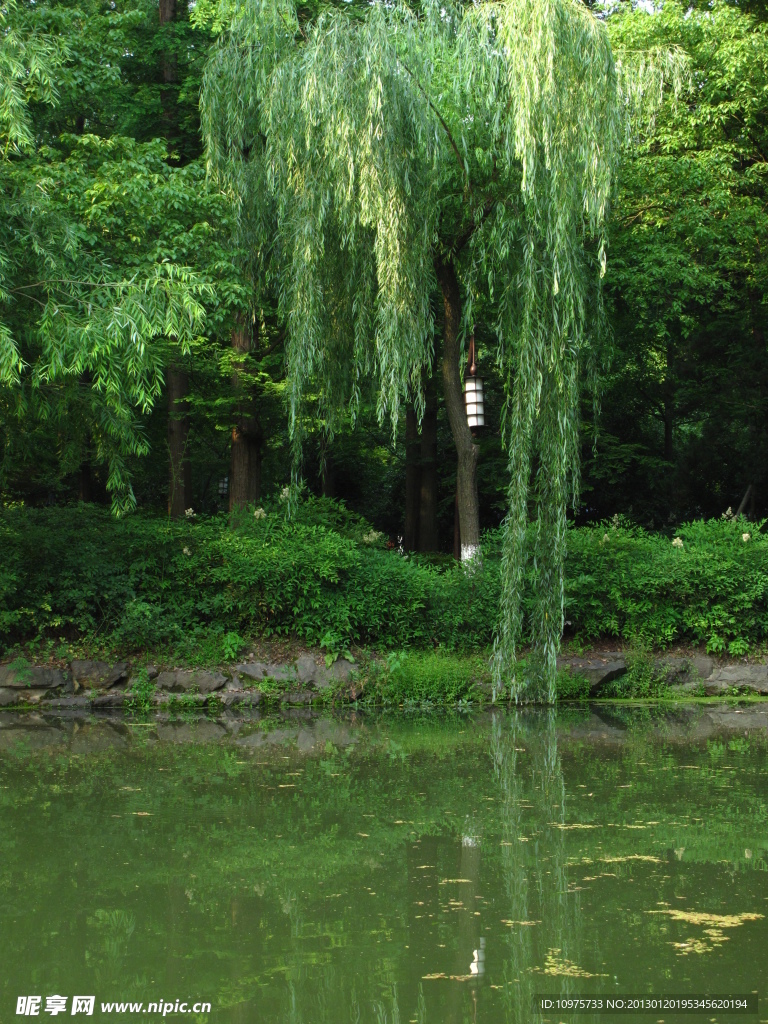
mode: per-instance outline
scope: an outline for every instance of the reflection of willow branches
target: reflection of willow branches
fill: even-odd
[[[94,924],[100,939],[97,950],[86,949],[85,955],[88,966],[95,968],[94,976],[98,984],[107,988],[124,979],[124,960],[129,941],[135,929],[135,916],[129,911],[118,910],[108,911],[97,909],[94,914]]]
[[[504,965],[505,1020],[517,1022],[541,1022],[541,1015],[533,1006],[534,995],[550,987],[565,993],[572,988],[572,979],[566,976],[558,977],[556,985],[543,983],[542,975],[534,972],[547,949],[556,950],[563,959],[574,959],[573,948],[577,942],[577,894],[569,894],[564,832],[555,826],[564,824],[565,790],[562,769],[558,754],[554,710],[542,714],[514,711],[509,715],[493,715],[491,746],[494,776],[501,795],[502,863],[510,926],[508,942],[510,954]],[[524,818],[529,822],[529,830],[543,829],[538,835],[525,835]],[[522,924],[535,919],[541,922],[534,926]]]
[[[286,891],[280,901],[284,913],[290,917],[291,948],[286,971],[287,1009],[281,1018],[292,1024],[339,1024],[339,1006],[347,1003],[345,991],[347,982],[352,981],[349,993],[349,1019],[352,1024],[359,1024],[362,1014],[357,985],[366,979],[354,979],[344,972],[339,972],[333,962],[308,951],[304,943],[316,933],[311,921],[308,936],[300,909],[300,902],[295,893]],[[389,986],[389,991],[372,1003],[375,1024],[401,1024],[395,966],[391,963],[382,980]],[[362,1003],[370,1005],[370,997],[366,998],[364,991]]]
[[[393,982],[391,994],[391,1018],[388,1014],[383,1002],[379,1001],[374,1002],[374,1010],[376,1014],[376,1024],[400,1024],[401,1021],[397,993],[397,985]]]
[[[426,1003],[423,990],[423,986],[420,982],[419,987],[419,992],[417,1006],[417,1024],[426,1024]]]
[[[299,912],[299,901],[293,893],[286,892],[281,899],[282,910],[290,917],[290,929],[291,947],[290,962],[287,974],[288,1000],[288,1021],[292,1024],[302,1024],[303,1018],[301,994],[306,991],[306,968],[302,951],[302,922]]]

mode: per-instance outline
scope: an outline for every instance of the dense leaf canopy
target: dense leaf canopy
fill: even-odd
[[[40,111],[57,107],[61,85],[65,103],[73,98],[73,71],[84,55],[56,43],[53,31],[40,31],[36,11],[12,3],[0,9],[3,30],[0,39],[0,211],[0,383],[14,386],[8,397],[17,417],[50,415],[52,397],[59,398],[68,383],[86,381],[102,458],[109,464],[109,487],[120,510],[133,505],[133,495],[125,457],[147,451],[137,417],[149,410],[162,389],[162,371],[169,345],[187,351],[201,332],[206,312],[201,300],[211,297],[211,285],[192,264],[193,245],[180,257],[180,223],[168,215],[181,198],[183,231],[195,213],[195,189],[183,187],[183,169],[174,174],[164,161],[165,145],[148,143],[144,148],[130,140],[104,142],[94,135],[57,135],[55,147],[38,144]]]

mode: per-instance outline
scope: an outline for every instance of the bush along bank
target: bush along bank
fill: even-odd
[[[20,658],[0,667],[0,707],[10,709],[37,708],[55,710],[120,710],[133,713],[192,710],[237,712],[307,706],[357,706],[413,708],[470,707],[494,700],[487,657],[425,652],[394,653],[383,659],[361,651],[358,659],[340,659],[330,664],[320,651],[305,651],[293,660],[276,662],[259,660],[253,655],[238,663],[216,668],[187,668],[159,669],[155,666],[76,659],[63,667],[32,665]],[[563,656],[559,661],[558,702],[598,699],[683,699],[694,697],[768,695],[768,665],[727,664],[704,655],[668,655],[656,658],[642,651]],[[499,704],[506,704],[510,695],[503,690],[495,696]]]
[[[339,657],[358,646],[383,651],[410,649],[484,653],[492,641],[500,594],[500,535],[492,532],[484,537],[482,572],[466,569],[446,556],[402,556],[364,520],[330,499],[303,499],[289,520],[285,503],[277,499],[235,517],[168,519],[137,514],[119,519],[94,506],[36,509],[0,508],[0,661],[23,653],[30,661],[65,660],[85,655],[119,659],[145,653],[157,662],[206,666],[237,659],[256,638],[294,637],[301,643]],[[585,648],[604,638],[656,650],[683,643],[705,649],[709,655],[737,657],[758,653],[768,639],[768,538],[744,520],[725,519],[685,525],[673,536],[652,535],[617,522],[569,531],[566,567],[566,635]]]
[[[30,666],[66,667],[76,659],[175,667],[217,673],[231,681],[232,666],[243,663],[253,646],[286,641],[322,653],[329,663],[343,663],[353,649],[373,652],[357,676],[367,687],[365,699],[383,703],[438,703],[488,699],[487,653],[496,622],[500,589],[500,536],[492,532],[484,537],[481,569],[459,565],[448,556],[402,556],[367,521],[327,498],[302,500],[289,519],[285,502],[277,499],[233,517],[169,519],[136,514],[119,520],[95,506],[44,509],[0,508],[0,664],[24,657]],[[682,526],[674,536],[650,535],[619,522],[569,530],[566,566],[566,638],[572,647],[615,646],[657,652],[683,643],[717,659],[761,655],[768,637],[768,540],[756,526],[727,518]],[[664,693],[669,684],[667,671],[633,654],[631,667],[594,687],[589,664],[580,673],[561,662],[560,695],[570,699],[604,694],[645,696]],[[763,685],[761,666],[731,666],[731,679],[717,675],[725,667],[711,659],[711,670],[677,682],[691,687]],[[159,699],[165,694],[195,695],[196,683],[178,690],[147,679],[144,689]],[[249,688],[276,693],[287,680],[268,675]],[[335,685],[304,688],[315,699],[337,699]],[[30,686],[61,699],[83,695],[63,692],[60,684]]]

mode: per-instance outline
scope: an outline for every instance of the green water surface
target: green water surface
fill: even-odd
[[[578,1017],[534,1010],[535,993],[761,994],[760,1020],[768,1020],[768,715],[758,706],[658,710],[492,713],[446,717],[365,717],[138,721],[0,714],[0,1024],[24,1019],[16,1013],[19,996],[40,995],[42,1020],[47,995],[67,996],[66,1020],[75,994],[95,996],[94,1020],[161,1020],[148,1003],[171,1003],[173,1019],[248,1024],[426,1024],[616,1020],[757,1020],[725,1014]],[[107,1013],[102,1002],[143,1002],[142,1012]],[[189,1009],[204,1000],[211,1011]]]

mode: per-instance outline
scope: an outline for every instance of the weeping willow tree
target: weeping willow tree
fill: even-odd
[[[641,74],[627,77],[611,48],[606,28],[579,0],[518,0],[460,5],[429,0],[415,10],[402,3],[373,3],[363,11],[323,9],[314,20],[300,22],[290,0],[243,0],[208,66],[201,103],[210,168],[231,187],[265,283],[274,283],[286,328],[291,432],[299,449],[309,384],[319,388],[322,418],[331,425],[344,406],[356,413],[362,378],[377,379],[379,415],[396,421],[400,403],[408,393],[421,398],[422,371],[433,363],[436,322],[442,321],[445,404],[458,455],[458,496],[463,558],[474,559],[480,538],[474,478],[477,454],[463,411],[460,364],[479,298],[492,313],[498,361],[506,388],[504,430],[509,456],[509,510],[504,524],[503,595],[493,661],[496,681],[510,683],[514,696],[554,696],[556,657],[562,632],[567,505],[578,496],[580,384],[596,376],[604,343],[601,280],[606,268],[608,208],[629,113],[655,104],[670,64],[652,59],[641,62]],[[530,678],[517,678],[515,656],[524,628],[521,599],[527,565],[532,572],[536,600],[529,631],[536,654]]]

